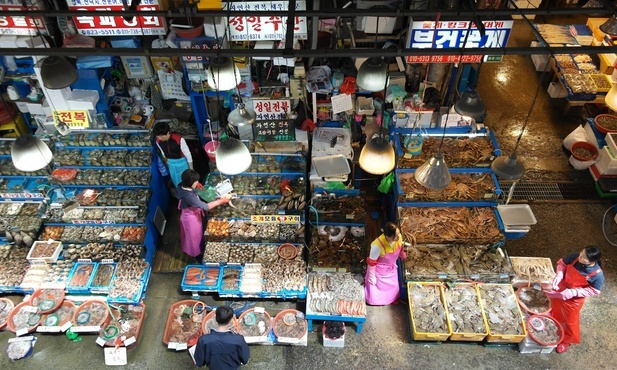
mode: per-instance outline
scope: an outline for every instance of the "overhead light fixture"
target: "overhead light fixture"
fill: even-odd
[[[11,159],[16,169],[25,172],[34,172],[46,167],[52,160],[53,154],[49,148],[40,138],[26,134],[18,137],[13,143],[11,149]]]
[[[613,36],[617,36],[617,15],[614,14],[604,23],[599,27],[601,31],[609,35]]]
[[[356,84],[362,89],[371,92],[377,92],[382,90],[388,79],[387,66],[382,57],[371,57],[362,63],[357,73]]]
[[[377,133],[362,148],[359,158],[359,164],[362,169],[367,172],[374,175],[382,175],[391,172],[395,165],[395,156],[394,149],[387,140]]]
[[[254,111],[250,110],[245,107],[244,103],[239,103],[236,108],[229,114],[228,118],[228,122],[233,125],[237,126],[241,126],[252,125],[256,120],[256,115]]]
[[[426,162],[416,169],[414,176],[415,180],[423,186],[432,189],[442,189],[448,186],[452,180],[447,166],[440,150],[436,155],[432,157]]]
[[[231,175],[235,175],[245,171],[249,168],[252,162],[252,157],[248,149],[240,140],[230,137],[222,141],[221,141],[215,152],[216,158],[216,164],[219,171],[224,174]]]
[[[486,112],[486,108],[484,103],[480,97],[478,92],[474,89],[472,90],[468,89],[468,90],[464,92],[459,100],[455,104],[454,108],[456,112],[463,116],[468,116],[473,118],[478,121],[482,119]]]
[[[616,111],[617,111],[617,85],[613,85],[605,97],[605,103],[611,110]]]
[[[240,74],[237,67],[231,58],[223,56],[214,56],[212,59],[206,71],[207,75],[208,85],[213,89],[217,91],[228,91],[238,86],[241,80],[240,78]]]
[[[41,69],[41,78],[44,86],[49,89],[62,89],[68,87],[77,81],[78,75],[74,67],[66,58],[58,56],[49,56],[42,60]]]

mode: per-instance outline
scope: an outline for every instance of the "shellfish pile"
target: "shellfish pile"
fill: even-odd
[[[252,263],[254,259],[255,251],[255,246],[251,244],[244,244],[232,243],[229,248],[228,262],[233,263],[238,263],[242,264],[247,263]]]
[[[65,246],[64,253],[63,255],[65,260],[75,261],[79,259],[90,259],[94,261],[99,261],[103,259],[112,259],[116,261],[120,260],[123,256],[132,257],[141,257],[144,247],[140,245],[126,245],[122,247],[116,247],[111,243],[97,243],[95,242],[84,245],[78,244],[69,244]]]
[[[462,136],[453,138],[449,137],[444,138],[442,146],[440,148],[441,137],[425,136],[423,140],[422,153],[419,155],[415,155],[410,158],[399,157],[397,168],[416,168],[420,166],[436,154],[441,149],[445,161],[450,168],[461,168],[488,167],[494,155],[494,147],[491,141],[490,137],[468,137]],[[405,147],[404,142],[406,136],[400,135],[401,147]]]
[[[241,268],[231,267],[224,267],[222,273],[220,291],[227,291],[234,292],[239,290],[240,283],[241,279],[241,275],[242,271]]]
[[[45,277],[43,283],[47,282],[62,283],[66,284],[68,280],[68,276],[73,267],[74,262],[66,260],[59,260],[55,263],[50,265],[48,269]]]
[[[298,311],[294,312],[282,313],[275,318],[274,325],[274,331],[279,338],[302,338],[307,331],[307,322],[302,312]],[[282,314],[282,317],[278,316]]]
[[[406,207],[400,209],[401,230],[405,240],[420,244],[425,243],[474,242],[480,244],[494,244],[503,239],[494,211],[489,207]]]
[[[237,321],[239,334],[240,334],[246,337],[254,337],[267,335],[271,328],[271,318],[269,314],[265,311],[261,312],[255,312],[254,309],[249,309],[242,314],[241,318]]]
[[[228,261],[229,249],[229,243],[217,242],[208,242],[206,245],[203,259],[204,262],[217,263],[225,263]]]
[[[410,310],[412,314],[413,324],[415,328],[415,332],[424,333],[449,333],[449,329],[447,323],[446,311],[443,303],[441,299],[440,288],[440,284],[426,284],[414,283],[409,285],[409,290],[408,292],[410,304]]]
[[[294,211],[303,210],[306,206],[306,198],[304,194],[300,192],[285,191],[281,196],[278,202],[278,209],[282,211]]]
[[[118,264],[116,268],[115,276],[108,295],[112,299],[124,299],[130,301],[138,301],[142,293],[143,283],[143,279],[149,268],[149,264],[141,258],[131,257],[124,257]]]
[[[359,275],[354,275],[347,273],[325,273],[311,272],[308,277],[308,297],[307,301],[308,307],[312,312],[319,313],[329,313],[341,315],[345,314],[348,315],[362,316],[366,315],[366,308],[364,292],[364,288],[361,282],[362,277]]]
[[[323,196],[312,199],[312,206],[317,210],[318,216],[320,222],[345,222],[364,223],[366,214],[365,205],[365,198],[358,196],[348,196],[333,198]],[[312,220],[316,220],[315,213],[310,213]]]
[[[453,333],[488,333],[484,323],[484,319],[477,292],[473,285],[465,284],[459,284],[450,289],[445,290],[444,294],[448,310],[448,315]]]
[[[279,260],[275,262],[266,263],[262,265],[263,291],[266,292],[275,294],[284,291],[298,291],[303,292],[306,288],[306,265],[304,261],[290,260]]]
[[[443,189],[435,190],[423,186],[416,181],[413,173],[399,173],[398,175],[402,190],[404,194],[399,196],[399,202],[404,202],[425,201],[429,202],[442,201],[480,201],[493,196],[496,187],[490,174],[484,173],[452,174],[452,180],[448,186]]]
[[[501,279],[505,279],[509,280],[513,272],[508,259],[500,247],[494,248],[490,245],[484,246],[475,246],[467,245],[460,248],[460,252],[463,265],[467,274],[475,279],[476,277],[486,282],[491,280],[496,281]]]
[[[314,236],[310,248],[309,262],[312,266],[327,267],[342,267],[357,271],[363,268],[362,262],[366,254],[364,242],[364,227],[360,227],[332,226],[328,225],[314,228],[312,234]]]
[[[415,245],[417,246],[406,247],[405,250],[407,257],[405,261],[405,274],[407,279],[432,279],[446,277],[463,277],[464,271],[460,258],[459,247],[448,245],[443,246],[437,245]]]
[[[0,159],[0,172],[5,176],[48,176],[49,174],[47,168],[43,168],[43,169],[32,172],[26,172],[18,170],[14,167],[12,160],[10,158]]]
[[[230,180],[236,193],[244,195],[277,195],[281,193],[280,187],[281,183],[281,176],[241,176],[235,176]]]
[[[165,334],[169,342],[185,343],[192,337],[196,337],[201,335],[201,327],[206,313],[205,309],[198,310],[196,306],[203,308],[203,304],[199,301],[195,301],[190,303],[185,303],[177,305],[170,314],[167,325],[168,329]]]
[[[18,287],[21,283],[28,269],[28,262],[26,258],[29,251],[27,248],[19,248],[15,247],[11,248],[7,245],[2,248],[6,251],[8,246],[8,253],[4,253],[0,258],[0,286],[7,288],[12,287]]]
[[[515,334],[519,335],[524,333],[522,318],[516,297],[512,289],[512,285],[500,284],[481,284],[478,286],[489,328],[490,334]]]
[[[144,147],[151,146],[149,134],[144,132],[142,132],[127,134],[92,133],[78,133],[60,137],[61,144],[67,146],[78,146],[82,147],[86,146],[121,146]]]

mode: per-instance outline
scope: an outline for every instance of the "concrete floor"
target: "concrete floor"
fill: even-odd
[[[402,305],[385,307],[368,307],[367,320],[360,335],[349,329],[345,338],[345,348],[326,348],[321,344],[320,325],[309,336],[308,347],[251,346],[251,362],[245,369],[414,369],[572,369],[579,368],[614,369],[614,354],[617,350],[617,333],[609,328],[617,321],[616,277],[613,271],[617,260],[617,249],[605,240],[602,230],[603,216],[613,201],[591,202],[535,202],[530,204],[538,222],[525,237],[507,242],[508,253],[512,256],[549,257],[554,261],[589,244],[597,244],[602,250],[606,283],[602,295],[589,299],[582,312],[582,344],[573,347],[565,354],[522,355],[514,346],[488,347],[479,345],[411,343],[408,331],[408,308]],[[479,89],[490,113],[485,123],[495,131],[501,148],[507,153],[511,151],[532,99],[540,73],[536,73],[529,57],[507,55],[502,63],[483,65]],[[543,88],[518,152],[527,169],[524,181],[592,181],[587,171],[575,171],[568,163],[568,158],[561,148],[561,140],[581,122],[577,114],[562,118],[563,101],[550,99]],[[187,353],[167,350],[162,341],[168,310],[172,303],[189,297],[179,289],[181,273],[160,273],[152,275],[146,297],[146,318],[138,347],[128,352],[129,369],[184,369],[193,366]],[[64,335],[39,334],[33,357],[13,363],[4,356],[7,340],[15,335],[4,330],[0,335],[0,369],[36,369],[51,368],[72,369],[105,368],[103,350],[94,343],[96,336],[82,335],[82,342],[69,342]],[[512,45],[526,45],[532,40],[532,33],[519,25],[511,39]],[[611,241],[617,244],[617,228],[610,210],[606,222],[606,232]],[[275,311],[286,305],[267,303],[268,311]]]

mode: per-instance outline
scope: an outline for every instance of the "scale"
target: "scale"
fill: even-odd
[[[217,196],[222,197],[229,193],[233,191],[233,186],[228,178],[219,183],[215,186],[215,191],[217,195]]]

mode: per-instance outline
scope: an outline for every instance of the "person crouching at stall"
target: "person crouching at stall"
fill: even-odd
[[[552,284],[553,291],[545,292],[551,300],[551,314],[562,326],[564,330],[564,339],[557,345],[556,352],[561,353],[566,352],[571,344],[580,344],[580,312],[586,298],[600,294],[604,281],[604,277],[601,267],[601,252],[597,246],[588,246],[578,253],[573,253],[559,260],[557,264],[557,272]]]
[[[157,123],[152,130],[155,137],[155,142],[158,148],[158,151],[166,165],[170,176],[174,186],[178,187],[181,181],[181,176],[184,171],[188,169],[193,169],[193,161],[191,152],[186,143],[185,139],[178,134],[170,132],[170,125],[166,122],[162,121]]]
[[[367,269],[365,279],[365,290],[366,302],[370,305],[388,305],[399,300],[399,285],[397,260],[400,256],[403,260],[406,258],[403,249],[404,244],[402,240],[402,236],[396,225],[391,222],[387,222],[383,229],[383,234],[372,242],[367,260]]]
[[[178,208],[181,212],[180,221],[180,236],[182,251],[195,258],[201,263],[203,255],[203,232],[202,217],[204,217],[206,212],[230,201],[232,196],[230,193],[221,198],[208,203],[202,201],[197,194],[195,189],[199,184],[199,175],[196,171],[188,169],[182,173],[182,180],[180,186],[177,190]]]

